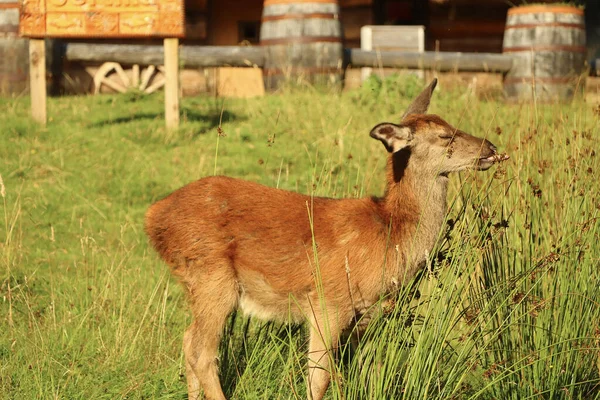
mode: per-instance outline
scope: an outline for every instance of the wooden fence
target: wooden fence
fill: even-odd
[[[416,53],[393,51],[368,51],[357,49],[344,49],[344,67],[373,67],[417,69],[429,69],[439,71],[500,72],[507,72],[511,69],[513,61],[511,56],[499,54],[485,53],[433,52]],[[61,50],[68,61],[87,62],[101,62],[112,61],[124,64],[133,64],[154,65],[163,63],[163,47],[158,45],[147,45],[64,43]],[[238,67],[263,67],[265,63],[265,55],[262,47],[226,46],[181,46],[179,59],[182,66],[195,68],[231,66]]]

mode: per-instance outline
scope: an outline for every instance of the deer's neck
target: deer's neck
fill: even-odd
[[[447,188],[448,178],[428,169],[415,166],[415,161],[411,162],[410,150],[394,153],[388,161],[387,172],[388,184],[383,206],[391,228],[390,237],[396,261],[395,271],[397,276],[395,278],[401,280],[410,279],[418,269],[422,266],[428,255],[432,251],[444,221],[447,207]]]

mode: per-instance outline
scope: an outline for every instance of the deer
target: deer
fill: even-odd
[[[383,197],[349,198],[338,199],[312,196],[265,186],[244,180],[223,176],[206,177],[186,185],[150,206],[145,217],[145,230],[152,245],[183,285],[193,318],[182,338],[189,399],[200,399],[203,391],[205,399],[225,400],[218,375],[218,348],[228,316],[239,308],[248,316],[266,320],[307,322],[309,330],[307,395],[309,400],[322,400],[331,380],[331,353],[339,343],[341,335],[354,325],[358,316],[366,315],[383,295],[391,293],[412,278],[425,265],[442,229],[447,211],[448,174],[465,170],[487,170],[494,164],[509,158],[486,139],[478,138],[453,127],[439,116],[426,113],[437,82],[435,78],[411,103],[398,124],[385,122],[375,125],[369,135],[383,144],[388,154],[385,177],[386,187]]]

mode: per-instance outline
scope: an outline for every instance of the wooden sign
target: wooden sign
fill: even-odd
[[[20,34],[27,37],[38,38],[48,37],[65,38],[120,38],[153,37],[167,38],[172,37],[183,37],[185,28],[183,0],[22,0],[20,12]]]

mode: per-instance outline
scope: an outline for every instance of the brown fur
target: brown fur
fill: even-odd
[[[208,399],[225,399],[219,383],[216,361],[220,336],[227,317],[238,306],[248,313],[266,319],[308,321],[310,325],[309,360],[309,398],[322,399],[329,382],[329,350],[335,347],[340,333],[352,324],[356,316],[365,313],[380,297],[413,276],[434,246],[445,216],[448,173],[469,168],[486,169],[492,164],[480,159],[497,154],[491,143],[456,130],[439,117],[425,114],[435,84],[435,80],[413,103],[400,125],[380,124],[373,129],[371,136],[383,142],[390,152],[386,171],[387,187],[384,198],[338,199],[312,197],[223,176],[205,178],[187,185],[151,206],[146,214],[146,231],[153,245],[187,290],[194,321],[184,336],[189,397],[198,398],[201,387]]]

